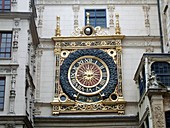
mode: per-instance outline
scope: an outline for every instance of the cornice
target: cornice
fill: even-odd
[[[14,122],[13,121],[17,124],[22,124],[23,126],[23,122],[28,128],[33,128],[33,127],[27,116],[22,115],[24,116],[20,115],[0,115],[0,120],[1,124],[4,123],[2,124],[6,124],[10,122],[10,121]]]
[[[46,122],[50,123],[54,122],[57,123],[55,122],[62,123],[66,123],[70,122],[68,123],[84,122],[84,123],[88,121],[88,123],[93,123],[97,121],[98,122],[102,123],[107,122],[107,123],[110,122],[112,123],[117,122],[117,123],[119,122],[123,123],[121,122],[128,122],[136,124],[138,124],[138,119],[137,115],[120,115],[122,116],[118,115],[71,115],[63,116],[65,115],[61,115],[59,116],[36,116],[34,117],[35,121],[35,123],[39,123],[41,122],[45,123]]]
[[[1,12],[0,15],[0,19],[12,19],[16,18],[25,19],[30,19],[31,15],[32,17],[32,12]]]
[[[19,67],[19,64],[17,63],[0,63],[0,67]]]
[[[74,42],[85,41],[89,41],[104,40],[116,40],[116,39],[120,40],[124,38],[124,35],[109,35],[107,36],[87,36],[73,37],[52,37],[52,40],[56,42],[71,42],[76,41]]]
[[[75,4],[82,5],[108,5],[112,4],[117,5],[145,5],[143,4],[155,5],[157,4],[155,0],[146,0],[148,1],[144,0],[116,0],[118,1],[110,0],[92,0],[94,1],[90,0],[85,0],[87,1],[81,0],[72,1],[70,0],[49,0],[51,1],[47,0],[40,0],[42,1],[38,1],[40,2],[36,4],[39,5],[39,4],[48,5],[71,5]]]

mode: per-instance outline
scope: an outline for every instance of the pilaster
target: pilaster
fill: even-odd
[[[43,20],[43,19],[44,5],[39,5],[37,8],[38,14],[37,18],[38,18],[37,22],[38,20],[37,27],[40,38],[42,36],[42,32]]]
[[[108,7],[109,19],[109,27],[110,33],[114,33],[114,14],[115,6],[113,5],[108,5],[107,9]]]
[[[164,113],[163,98],[163,94],[165,94],[167,90],[164,88],[149,88],[147,94],[149,97],[151,106],[151,110],[152,118],[153,128],[166,128],[165,117]]]
[[[78,21],[78,13],[80,9],[80,6],[77,4],[73,5],[72,7],[74,14],[74,29],[78,28],[79,24]]]

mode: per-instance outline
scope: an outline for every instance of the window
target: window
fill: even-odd
[[[11,9],[11,0],[0,0],[0,12],[9,12]]]
[[[11,46],[12,42],[11,44],[12,40],[12,32],[0,32],[0,58],[10,58],[11,56]]]
[[[139,86],[140,96],[142,96],[145,91],[146,87],[145,73],[145,71],[144,66],[142,72],[141,77],[140,75],[138,80],[139,82]]]
[[[85,25],[87,20],[86,14],[87,12],[90,13],[90,18],[89,16],[90,24],[91,25],[95,27],[97,26],[106,27],[106,10],[104,9],[89,9],[85,10]]]
[[[5,77],[0,77],[0,110],[3,110],[4,108],[4,103],[5,89]]]
[[[159,81],[163,83],[165,85],[170,87],[170,64],[167,62],[154,62],[151,67],[151,70],[154,71],[157,76],[158,80]]]
[[[166,123],[166,127],[169,128],[170,128],[170,111],[166,111],[165,113]]]

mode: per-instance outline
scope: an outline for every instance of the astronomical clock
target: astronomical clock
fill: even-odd
[[[54,52],[56,57],[56,62],[55,91],[55,95],[54,99],[51,103],[53,108],[53,114],[70,113],[90,113],[88,112],[96,113],[113,112],[119,114],[124,114],[125,108],[125,103],[122,92],[122,82],[121,59],[121,50],[122,52],[121,41],[124,36],[120,34],[120,30],[118,18],[117,14],[115,33],[114,35],[109,35],[105,32],[99,27],[93,28],[87,21],[87,25],[81,29],[76,28],[72,36],[68,37],[64,37],[60,35],[59,17],[57,17],[57,21],[56,36],[51,38],[55,44]]]

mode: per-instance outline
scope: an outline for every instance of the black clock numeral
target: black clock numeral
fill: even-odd
[[[76,79],[72,78],[74,79],[71,79],[73,85],[77,84],[76,83]]]
[[[76,67],[75,65],[71,68],[76,71],[78,67]]]
[[[102,86],[105,85],[106,81],[107,80],[103,79],[100,81],[100,83]]]
[[[75,78],[75,73],[71,73],[70,76],[70,78]]]
[[[95,89],[96,91],[101,89],[99,88],[101,87],[96,86]]]
[[[93,92],[91,88],[87,88],[86,91],[88,93],[89,93]]]
[[[99,63],[98,62],[97,59],[94,63],[95,64]]]
[[[85,63],[83,60],[81,60],[77,62],[79,65],[79,66]]]
[[[104,67],[103,65],[99,67],[101,70],[105,68]]]
[[[85,63],[92,63],[93,60],[90,58],[86,58],[84,59]]]
[[[103,72],[102,75],[102,77],[107,77],[107,72]]]

